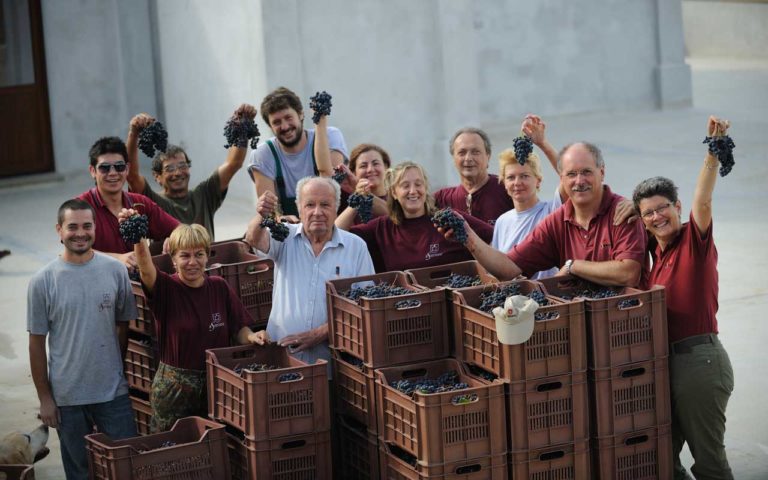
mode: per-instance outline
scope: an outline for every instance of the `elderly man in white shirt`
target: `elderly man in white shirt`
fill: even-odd
[[[328,279],[374,274],[373,264],[365,242],[357,236],[336,228],[334,224],[340,199],[340,189],[337,183],[329,178],[317,177],[305,177],[298,182],[296,199],[301,223],[295,225],[285,224],[290,232],[283,242],[271,238],[268,229],[260,226],[262,219],[273,214],[280,200],[270,191],[265,191],[258,199],[257,214],[249,224],[245,239],[254,248],[267,255],[275,264],[273,303],[266,331],[259,332],[260,344],[276,341],[279,345],[289,347],[291,354],[303,361],[312,363],[319,358],[329,360],[328,339],[328,319],[325,284]]]

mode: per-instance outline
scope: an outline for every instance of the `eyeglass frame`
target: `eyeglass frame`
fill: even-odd
[[[128,167],[127,162],[123,162],[111,163],[104,162],[96,165],[95,167],[97,171],[105,175],[110,173],[113,168],[117,173],[122,173],[126,171]]]
[[[175,165],[166,165],[162,167],[161,172],[164,173],[173,173],[178,170],[183,172],[184,171],[188,171],[190,168],[190,162],[185,161]]]
[[[673,205],[673,202],[666,202],[666,203],[658,207],[645,212],[640,214],[641,218],[644,220],[649,220],[653,219],[655,214],[659,214],[660,215]]]

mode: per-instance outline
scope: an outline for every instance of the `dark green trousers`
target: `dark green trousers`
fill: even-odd
[[[189,416],[196,416],[207,417],[208,410],[207,401],[206,372],[179,368],[159,362],[157,370],[150,390],[150,403],[153,411],[150,427],[152,434],[169,430],[178,419]]]

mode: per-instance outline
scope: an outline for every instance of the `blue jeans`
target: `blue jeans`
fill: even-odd
[[[93,404],[59,407],[60,421],[57,431],[59,438],[64,469],[67,480],[88,480],[89,475],[85,436],[94,432],[94,427],[114,440],[137,436],[134,415],[129,396],[125,394],[117,397],[108,402]]]

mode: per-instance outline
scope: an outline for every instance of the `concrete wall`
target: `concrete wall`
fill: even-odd
[[[684,0],[683,5],[685,42],[689,57],[707,57],[768,58],[768,1],[746,1],[748,2],[713,0]]]

